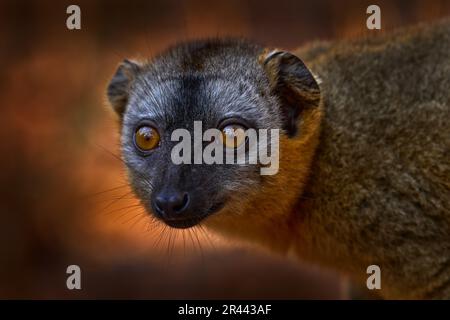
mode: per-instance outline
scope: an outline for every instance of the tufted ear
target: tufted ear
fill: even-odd
[[[301,116],[302,112],[308,108],[314,108],[319,106],[320,100],[320,89],[311,72],[299,58],[288,52],[275,50],[265,54],[259,59],[266,71],[270,81],[273,94],[277,96],[281,105],[281,113],[283,117],[283,128],[290,138],[295,136],[298,130],[298,121]]]
[[[122,117],[127,105],[129,96],[129,92],[130,86],[139,71],[140,71],[141,67],[140,65],[134,62],[128,60],[124,60],[118,67],[107,88],[107,95],[108,99],[112,106],[115,112],[121,117]]]

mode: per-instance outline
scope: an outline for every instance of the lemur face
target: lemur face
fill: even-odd
[[[235,128],[246,130],[250,128],[274,128],[279,122],[277,115],[269,112],[266,102],[250,85],[239,84],[228,79],[219,77],[215,78],[187,75],[180,75],[174,78],[160,79],[143,79],[135,89],[130,91],[129,105],[123,119],[122,144],[124,160],[128,168],[133,187],[147,209],[172,227],[189,227],[221,209],[236,193],[241,197],[262,182],[258,164],[249,165],[223,164],[207,164],[202,161],[194,162],[194,148],[203,150],[209,142],[203,142],[201,146],[195,145],[194,139],[198,140],[198,133],[194,131],[194,124],[201,125],[200,140],[207,129],[215,128],[226,134],[227,130]],[[172,141],[173,131],[186,128],[191,138],[184,142],[189,144],[192,160],[185,163],[175,164],[171,153],[181,141]],[[227,139],[223,139],[223,153],[234,150],[225,145]],[[190,152],[188,148],[182,152]]]
[[[248,156],[240,164],[226,162],[227,155],[237,156],[239,150],[249,150],[250,143],[258,145],[260,141],[249,141],[245,133],[252,130],[257,133],[259,129],[282,130],[282,134],[295,136],[296,122],[301,110],[299,105],[293,111],[288,100],[280,99],[279,94],[289,94],[286,84],[280,85],[283,79],[291,75],[280,74],[282,68],[289,72],[291,62],[300,63],[303,71],[304,67],[301,61],[289,54],[265,54],[262,48],[237,41],[222,42],[218,41],[188,43],[175,47],[148,64],[142,65],[126,61],[119,67],[108,88],[108,98],[121,120],[121,142],[123,158],[128,170],[131,186],[147,211],[171,227],[186,228],[196,225],[211,215],[232,207],[237,211],[236,204],[251,199],[253,193],[267,183],[265,176],[261,175],[261,165],[258,161],[250,163]],[[223,161],[208,163],[201,157],[208,144],[221,147],[210,153],[217,157],[221,153]],[[216,129],[217,134],[203,142],[203,134],[209,129]],[[174,162],[174,154],[192,161]],[[187,135],[182,139],[173,139],[180,130]],[[179,151],[180,142],[188,144],[188,148]],[[315,91],[317,86],[313,80],[308,85]],[[305,76],[302,72],[296,79],[300,81]],[[283,55],[287,63],[282,67]]]

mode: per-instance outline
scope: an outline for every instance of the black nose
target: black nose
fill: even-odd
[[[153,206],[156,212],[160,216],[165,219],[173,219],[182,218],[181,215],[186,212],[189,207],[190,202],[190,198],[188,192],[168,191],[164,191],[159,193],[154,197],[153,202]]]

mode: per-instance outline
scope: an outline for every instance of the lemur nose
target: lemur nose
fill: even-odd
[[[163,191],[158,194],[154,197],[153,204],[154,209],[156,214],[165,219],[177,219],[182,213],[186,211],[189,206],[190,198],[188,192],[168,191]]]

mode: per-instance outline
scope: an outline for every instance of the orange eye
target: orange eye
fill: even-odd
[[[222,131],[221,140],[225,147],[228,148],[237,148],[242,145],[245,140],[246,136],[245,135],[245,131],[246,129],[242,126],[238,124],[231,124],[226,126],[222,129]]]
[[[160,137],[158,131],[154,128],[150,126],[143,126],[139,128],[138,128],[135,134],[135,143],[140,150],[147,151],[152,150],[158,146],[160,141]]]

